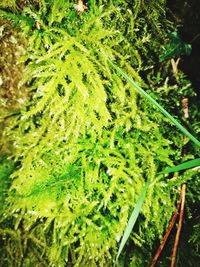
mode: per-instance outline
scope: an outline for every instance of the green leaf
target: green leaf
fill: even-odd
[[[109,60],[107,56],[106,56],[111,65],[116,69],[118,73],[126,79],[141,95],[147,99],[171,121],[181,132],[185,135],[195,144],[200,148],[200,142],[186,129],[167,111],[155,100],[147,93],[135,82],[119,67],[110,60]],[[105,57],[105,53],[102,51],[104,55]]]
[[[173,172],[177,172],[183,170],[195,167],[200,166],[200,158],[196,158],[198,159],[194,159],[183,163],[176,166],[171,167],[167,168],[160,173],[161,174],[165,174]]]
[[[116,261],[117,261],[129,237],[137,219],[141,210],[141,208],[145,199],[146,194],[149,184],[150,183],[146,183],[141,193],[133,211],[127,225],[122,238],[119,249],[117,254]]]
[[[161,55],[160,56],[160,62],[164,62],[163,61],[171,58],[178,57],[182,55],[190,55],[192,50],[192,46],[189,44],[183,42],[177,32],[172,32],[169,34],[170,42],[168,45],[166,45],[164,53]]]

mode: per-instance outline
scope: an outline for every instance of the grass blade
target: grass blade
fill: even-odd
[[[200,166],[200,158],[196,158],[198,159],[194,159],[183,163],[176,166],[166,168],[166,169],[159,173],[162,174],[167,174],[172,172],[176,172],[187,169],[195,167]]]
[[[117,72],[127,80],[139,93],[147,99],[159,110],[182,132],[185,135],[195,144],[200,148],[200,142],[186,129],[168,112],[155,100],[147,93],[135,82],[119,67],[110,60],[108,58],[105,54],[104,51],[103,53],[107,58],[107,59],[113,67],[113,68],[117,70]]]
[[[116,263],[117,261],[125,245],[125,244],[129,237],[137,219],[141,209],[143,203],[145,199],[146,194],[149,184],[150,183],[146,183],[141,193],[133,211],[127,225],[122,238],[117,255],[116,259]]]

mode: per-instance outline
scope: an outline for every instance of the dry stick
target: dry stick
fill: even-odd
[[[182,226],[184,210],[185,200],[186,188],[186,184],[183,184],[181,190],[182,194],[181,192],[182,197],[181,202],[180,215],[178,225],[178,227],[175,239],[173,251],[172,256],[171,267],[174,267],[176,262],[176,258],[178,247],[179,240],[180,238],[180,234]],[[186,97],[181,100],[181,104],[183,111],[183,116],[186,120],[189,118],[188,103],[188,98]],[[183,152],[182,150],[183,155],[187,153],[187,150],[183,148]],[[186,138],[185,136],[184,139]]]
[[[157,250],[150,267],[154,267],[155,266],[160,255],[170,234],[176,221],[178,215],[178,211],[180,207],[181,203],[182,196],[180,193],[180,198],[177,205],[177,209],[176,212],[175,211],[168,227],[164,236],[160,245]],[[182,194],[182,191],[181,192]]]
[[[180,229],[178,228],[175,241],[172,258],[171,267],[173,267],[175,263],[179,239],[180,237],[180,233],[182,225],[183,215],[184,208],[185,198],[186,185],[184,183],[182,186],[180,197],[180,199],[177,206],[177,211],[174,213],[172,218],[168,227],[161,243],[158,249],[157,250],[150,267],[154,267],[155,266],[160,255],[163,249],[168,238],[175,223],[178,215],[178,211],[181,204],[182,210],[182,218],[181,215],[181,211],[180,214],[178,227],[180,227]],[[184,114],[184,118],[187,119],[189,118],[188,105],[188,98],[183,98],[181,102],[181,105],[183,109]],[[179,61],[177,61],[176,63],[178,66]],[[184,203],[182,203],[183,197],[184,199]],[[185,151],[183,151],[183,154],[185,154]],[[178,73],[176,72],[174,72],[174,74]],[[173,70],[174,71],[174,67]],[[183,195],[184,193],[184,197]],[[182,206],[183,204],[183,208]]]
[[[182,185],[181,194],[181,202],[180,215],[179,220],[178,227],[175,240],[173,251],[171,265],[171,267],[174,267],[175,266],[176,258],[178,247],[179,240],[180,238],[180,234],[182,226],[184,210],[185,202],[186,186],[186,184],[184,184]]]

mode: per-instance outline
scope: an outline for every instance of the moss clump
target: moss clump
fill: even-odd
[[[151,247],[155,238],[160,238],[175,207],[178,183],[175,176],[172,183],[157,173],[167,165],[173,165],[173,159],[179,160],[181,148],[176,145],[182,143],[182,137],[174,131],[174,143],[165,136],[170,124],[144,100],[139,97],[133,88],[117,75],[106,59],[105,55],[115,61],[142,86],[147,87],[150,83],[142,79],[141,75],[150,70],[153,60],[158,58],[157,51],[146,61],[152,48],[150,41],[155,37],[154,23],[164,11],[164,1],[151,1],[147,9],[143,1],[135,1],[133,8],[128,0],[123,2],[88,1],[88,10],[80,15],[70,1],[51,0],[27,5],[17,12],[0,11],[2,17],[20,26],[28,40],[27,54],[22,58],[26,66],[21,82],[30,92],[27,103],[19,113],[9,117],[3,135],[15,146],[11,158],[18,164],[11,176],[12,184],[8,195],[0,234],[4,245],[0,266],[113,266],[120,240],[131,212],[146,181],[150,181],[150,185],[144,206],[130,242],[136,248],[126,260],[136,267],[138,263],[133,260],[139,256],[143,245]],[[142,14],[148,14],[147,21],[142,18]],[[148,256],[142,264],[147,264]],[[152,17],[151,10],[157,15]]]

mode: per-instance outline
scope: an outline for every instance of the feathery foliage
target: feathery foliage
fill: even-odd
[[[0,266],[78,266],[113,266],[116,257],[120,239],[127,224],[128,219],[147,180],[150,184],[136,228],[137,232],[132,234],[130,243],[139,248],[146,243],[150,248],[155,238],[161,236],[175,207],[177,188],[180,182],[175,173],[173,182],[166,182],[166,178],[158,174],[164,167],[173,165],[173,159],[180,160],[180,148],[176,145],[183,138],[174,132],[174,136],[178,141],[174,144],[163,134],[163,128],[171,127],[161,114],[153,109],[146,100],[140,98],[132,87],[121,77],[116,74],[101,51],[123,68],[140,86],[147,87],[148,80],[144,81],[141,74],[151,69],[153,60],[157,57],[155,52],[149,55],[154,47],[150,42],[163,27],[159,22],[160,16],[164,14],[164,1],[151,0],[148,4],[142,0],[130,1],[87,1],[88,10],[79,15],[74,7],[75,2],[55,0],[45,1],[30,1],[20,9],[13,11],[6,3],[0,11],[0,16],[22,30],[27,40],[27,53],[20,58],[26,67],[20,85],[29,91],[27,98],[20,111],[7,119],[3,136],[14,146],[10,157],[18,164],[11,176],[12,182],[3,211],[5,216],[1,221],[0,239],[3,244]],[[132,266],[137,266],[132,256]],[[162,41],[163,37],[159,37],[158,42]]]

